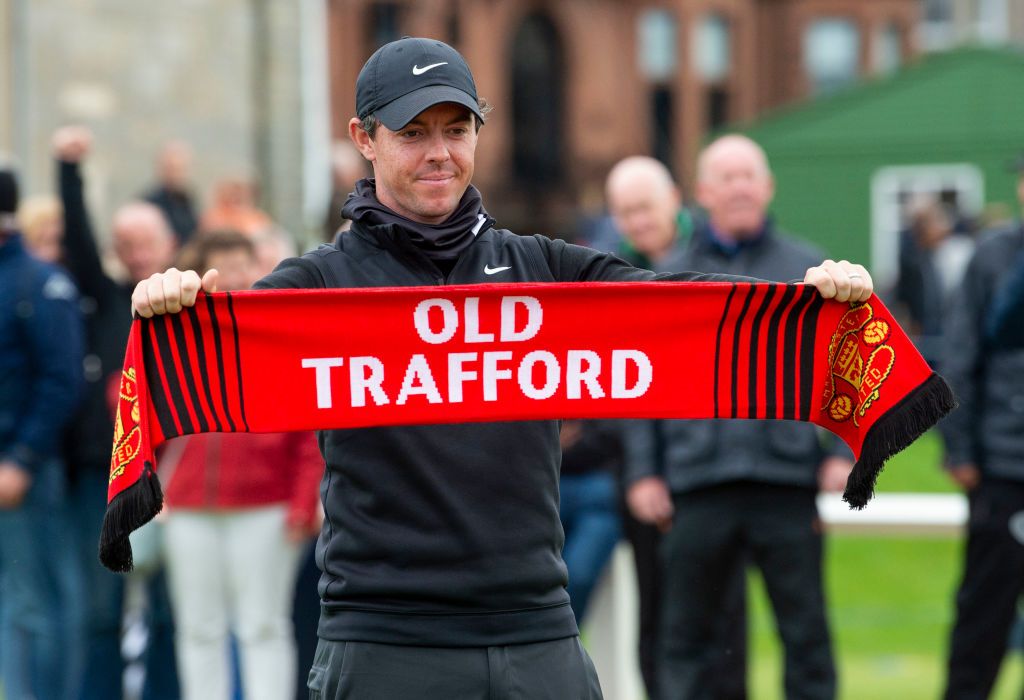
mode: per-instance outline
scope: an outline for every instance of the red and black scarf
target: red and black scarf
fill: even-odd
[[[203,432],[273,432],[412,424],[603,417],[700,419],[707,418],[787,419],[817,423],[843,438],[858,459],[843,496],[853,507],[865,505],[885,460],[905,447],[952,409],[955,401],[946,383],[931,370],[877,297],[862,304],[827,302],[811,287],[791,284],[685,283],[681,282],[483,285],[454,287],[271,291],[201,295],[194,308],[133,323],[120,386],[106,515],[99,550],[104,564],[117,571],[132,567],[128,534],[154,516],[163,504],[152,450],[171,437]]]

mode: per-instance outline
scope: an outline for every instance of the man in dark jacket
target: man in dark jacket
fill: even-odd
[[[512,698],[567,700],[601,697],[596,674],[581,645],[567,593],[558,508],[559,422],[531,422],[446,424],[323,431],[318,438],[328,468],[322,488],[326,521],[317,550],[322,606],[319,647],[308,685],[317,696],[337,698]],[[375,179],[361,181],[344,209],[353,229],[302,258],[288,260],[257,285],[257,289],[441,285],[491,282],[616,281],[658,279],[614,257],[539,236],[520,236],[496,228],[471,183],[477,136],[484,114],[469,67],[455,49],[435,40],[407,38],[383,46],[366,62],[357,81],[357,116],[349,121],[349,134],[374,171]],[[146,317],[194,304],[199,289],[216,289],[216,271],[203,276],[171,270],[138,285],[133,296],[134,309]],[[808,270],[805,279],[831,298],[860,299],[871,292],[871,280],[861,266],[829,262]],[[722,280],[735,278],[687,273],[660,277],[681,280]]]
[[[791,421],[636,421],[627,435],[628,502],[635,516],[668,530],[663,545],[662,623],[659,638],[659,691],[661,700],[697,700],[723,697],[714,673],[721,664],[716,640],[730,607],[727,593],[735,588],[735,577],[746,556],[760,569],[773,605],[786,659],[785,685],[787,698],[832,698],[835,694],[835,677],[822,590],[822,541],[815,501],[817,489],[841,490],[853,465],[846,452],[828,453],[815,426]],[[697,199],[708,214],[696,227],[691,240],[674,248],[675,264],[686,269],[742,275],[778,281],[794,279],[822,256],[807,245],[790,240],[776,230],[766,212],[774,191],[765,153],[753,142],[741,136],[725,136],[704,149],[698,165]],[[629,200],[621,196],[617,210],[629,212]],[[637,192],[653,192],[653,184]]]
[[[1016,615],[1019,596],[1024,592],[1024,349],[999,335],[986,340],[986,327],[998,304],[994,300],[1013,286],[1014,267],[1024,258],[1024,223],[1018,222],[1011,227],[982,234],[950,312],[944,360],[945,372],[959,400],[959,408],[940,425],[946,444],[946,462],[951,478],[967,492],[970,512],[963,578],[957,596],[957,619],[951,638],[946,695],[947,700],[988,698],[1006,649],[1008,634]],[[1024,161],[1017,193],[1024,206]]]
[[[62,434],[78,405],[81,389],[83,341],[77,289],[64,273],[56,267],[32,258],[23,247],[20,234],[12,227],[18,200],[14,172],[0,169],[0,593],[0,682],[8,698],[70,698],[77,692],[84,664],[83,616],[84,600],[82,576],[76,553],[77,534],[71,523],[66,476],[59,451]]]
[[[689,211],[683,208],[681,194],[668,169],[656,159],[645,156],[631,156],[617,163],[606,178],[606,198],[614,224],[624,239],[623,257],[634,265],[658,272],[669,272],[696,269],[688,258],[693,234],[693,219]],[[648,695],[653,700],[658,699],[658,635],[662,620],[661,598],[664,576],[660,553],[662,536],[658,524],[638,520],[627,508],[624,529],[632,547],[637,574],[639,605],[639,656],[641,672]],[[718,658],[713,674],[715,700],[743,700],[746,696],[747,627],[745,566],[741,558],[724,597],[716,639],[711,646]],[[643,454],[633,453],[633,472],[637,471],[635,459],[654,460],[648,473],[666,473],[663,461],[665,457],[658,421],[622,421],[629,445],[649,437],[653,429],[656,438],[655,443],[643,442]]]

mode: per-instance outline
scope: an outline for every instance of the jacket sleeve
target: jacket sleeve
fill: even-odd
[[[312,535],[317,521],[317,511],[320,502],[319,487],[324,471],[324,461],[318,448],[315,434],[308,432],[289,433],[289,453],[293,456],[295,468],[293,473],[294,487],[288,508],[287,521],[289,525],[308,530]]]
[[[31,387],[16,427],[14,441],[5,456],[29,471],[34,471],[42,458],[55,454],[61,442],[63,430],[77,407],[82,388],[83,331],[76,290],[70,280],[61,271],[51,270],[39,279],[32,296],[32,312],[23,319],[26,340],[33,362]]]
[[[613,254],[600,252],[592,249],[567,243],[561,240],[536,235],[553,276],[559,282],[594,281],[620,282],[627,281],[688,281],[711,282],[759,282],[764,280],[748,277],[724,274],[689,272],[657,273],[641,268],[635,267]]]
[[[64,232],[63,243],[66,265],[81,292],[85,295],[97,299],[102,298],[114,284],[103,269],[100,255],[84,198],[82,181],[79,164],[71,162],[58,161],[59,181],[59,189],[64,212]]]
[[[966,271],[958,293],[954,295],[943,343],[942,356],[943,373],[956,394],[960,406],[938,425],[946,444],[946,460],[948,465],[971,463],[977,464],[980,456],[978,445],[979,396],[984,374],[983,317],[987,302],[989,273],[982,269],[982,256],[976,253]]]
[[[992,345],[1004,348],[1024,348],[1024,253],[1020,253],[1017,258],[1010,277],[995,298],[987,325],[987,336]]]

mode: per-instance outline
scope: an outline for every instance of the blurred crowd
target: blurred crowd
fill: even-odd
[[[97,230],[85,199],[87,163],[95,145],[88,129],[72,126],[52,135],[56,193],[20,197],[15,172],[4,169],[0,294],[3,308],[0,437],[0,676],[7,700],[18,698],[218,697],[282,698],[307,694],[297,669],[312,660],[319,609],[311,544],[322,522],[318,494],[323,465],[313,435],[207,434],[172,440],[159,455],[165,498],[165,513],[134,535],[135,572],[125,578],[101,568],[95,551],[104,514],[118,385],[131,318],[131,292],[137,283],[172,266],[197,270],[218,269],[220,290],[246,289],[297,250],[293,236],[259,208],[256,182],[237,176],[214,184],[207,207],[200,209],[192,179],[190,146],[177,140],[163,145],[156,160],[154,184],[116,209],[106,236]],[[343,145],[336,151],[335,186],[346,193],[362,174],[361,165]],[[332,237],[340,224],[324,222]]]
[[[84,127],[65,127],[52,136],[57,193],[20,197],[13,171],[0,170],[0,601],[0,678],[7,700],[30,698],[305,698],[304,675],[312,658],[319,607],[312,542],[322,523],[318,489],[323,467],[313,434],[207,434],[172,440],[158,457],[166,502],[164,513],[134,536],[135,572],[124,577],[99,566],[95,548],[104,514],[113,421],[134,285],[167,268],[218,270],[220,290],[243,290],[298,250],[294,237],[260,209],[257,183],[242,176],[217,182],[202,208],[196,198],[188,143],[170,142],[159,151],[153,184],[114,212],[107,235],[100,235],[83,193],[94,140]],[[854,461],[845,445],[811,425],[782,421],[566,421],[562,425],[561,514],[573,612],[583,624],[592,593],[620,539],[632,544],[639,587],[640,668],[650,699],[746,698],[746,571],[756,566],[764,580],[784,647],[786,698],[834,698],[837,684],[822,577],[823,539],[815,501],[817,493],[841,491]],[[1019,220],[981,225],[935,197],[908,201],[896,285],[883,293],[929,360],[953,382],[963,407],[943,428],[951,477],[970,495],[971,513],[963,579],[950,646],[947,698],[986,697],[1004,654],[1024,574],[1024,350],[1024,231]],[[658,271],[724,272],[780,281],[798,279],[827,254],[790,235],[768,214],[775,188],[766,156],[757,143],[730,135],[712,143],[699,157],[693,202],[685,202],[668,169],[650,157],[627,157],[608,173],[604,212],[581,223],[577,242],[617,253],[632,263]],[[323,241],[345,234],[340,205],[366,170],[356,150],[338,143]],[[1024,204],[1024,160],[1019,195]]]

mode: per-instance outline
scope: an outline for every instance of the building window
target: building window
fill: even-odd
[[[638,52],[637,57],[640,74],[647,80],[654,83],[669,82],[675,77],[677,66],[677,23],[673,14],[666,10],[647,10],[640,15],[637,28],[638,34]]]
[[[704,86],[705,126],[710,131],[720,128],[729,122],[730,97],[728,83],[732,67],[732,52],[731,29],[728,19],[720,15],[705,15],[694,25],[691,57],[695,73]]]
[[[919,34],[919,43],[923,49],[930,51],[946,49],[953,43],[955,35],[953,0],[923,0],[922,17]]]
[[[696,74],[704,83],[718,83],[728,79],[731,68],[731,39],[729,22],[721,15],[709,15],[701,19],[694,27],[694,40],[692,46],[692,60]]]
[[[515,175],[524,187],[536,189],[559,181],[563,173],[562,145],[564,141],[563,135],[564,69],[562,44],[557,29],[546,14],[534,13],[525,18],[515,33],[512,48],[512,112],[514,155],[513,162]]]
[[[1003,43],[1009,39],[1010,18],[1009,13],[1009,0],[976,0],[975,25],[976,36],[979,41],[986,43]]]
[[[717,130],[728,124],[731,119],[730,114],[730,97],[729,92],[724,85],[713,85],[708,88],[706,94],[706,124],[709,131]]]
[[[873,39],[872,64],[873,70],[876,74],[887,75],[899,69],[902,63],[902,36],[899,26],[892,24],[888,24],[876,31]]]
[[[818,19],[810,24],[805,32],[803,45],[805,69],[810,82],[812,93],[817,95],[834,92],[854,82],[857,78],[860,56],[860,34],[856,25],[850,20],[841,18]]]
[[[674,146],[673,131],[675,127],[673,92],[669,87],[659,86],[652,89],[651,94],[651,116],[652,120],[651,145],[651,155],[671,169],[674,161]]]
[[[369,14],[369,37],[372,42],[374,50],[382,45],[401,38],[401,7],[396,3],[388,3],[374,3],[371,7]]]
[[[449,44],[456,47],[461,43],[462,33],[460,6],[459,0],[453,0],[450,4],[447,20],[447,31]]]

